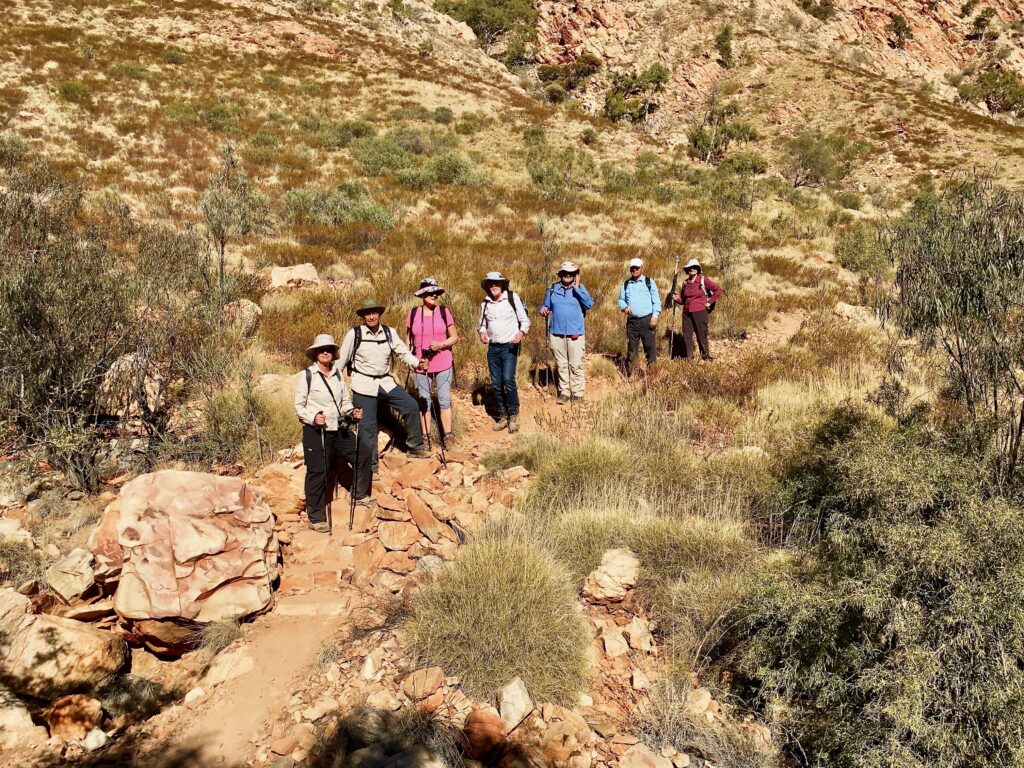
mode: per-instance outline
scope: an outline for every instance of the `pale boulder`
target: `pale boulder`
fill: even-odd
[[[262,310],[256,303],[244,298],[226,304],[223,309],[223,313],[226,324],[234,329],[245,338],[251,338],[258,329],[262,316]]]
[[[591,602],[600,603],[618,602],[625,598],[627,592],[635,586],[639,571],[639,561],[629,549],[612,549],[605,552],[600,566],[587,577],[584,586],[584,594]]]
[[[93,561],[93,554],[84,548],[76,548],[66,557],[46,569],[46,579],[50,587],[66,604],[70,604],[83,595],[95,582],[92,565]]]
[[[642,743],[638,743],[630,747],[619,760],[619,768],[673,768],[672,761],[658,754]]]
[[[272,599],[271,582],[277,577],[278,542],[274,533],[274,517],[269,507],[245,480],[196,472],[167,470],[137,477],[124,485],[117,501],[117,536],[124,553],[119,583],[115,595],[115,610],[122,618],[135,623],[164,622],[181,625],[241,618],[269,607]],[[151,624],[144,633],[151,634]]]
[[[270,268],[269,275],[270,289],[289,288],[299,288],[309,285],[321,284],[321,280],[314,265],[309,263],[290,266],[275,266]]]
[[[29,712],[10,690],[0,684],[0,748],[7,749],[40,745],[47,741],[48,736],[46,728],[35,725]]]
[[[125,665],[126,655],[125,644],[120,638],[80,622],[48,615],[31,614],[31,600],[11,589],[0,590],[0,635],[5,641],[0,645],[0,680],[17,693],[47,699],[92,688]]]
[[[97,393],[97,407],[100,413],[127,418],[142,415],[143,408],[154,411],[159,409],[163,403],[164,382],[156,366],[139,353],[128,353],[116,359],[104,375]]]
[[[534,705],[525,685],[521,678],[516,677],[497,693],[498,710],[507,732],[514,730],[534,709]]]

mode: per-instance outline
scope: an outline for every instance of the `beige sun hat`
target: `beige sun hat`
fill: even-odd
[[[489,283],[496,283],[501,285],[507,290],[509,283],[509,279],[505,277],[499,272],[488,272],[484,279],[481,282],[481,287],[485,292],[489,289],[487,287]]]
[[[335,359],[337,359],[340,353],[340,348],[331,334],[318,334],[315,338],[312,344],[307,348],[306,353],[307,358],[315,361],[317,356],[317,351],[324,348],[331,348]]]
[[[579,267],[570,261],[564,261],[561,265],[557,271],[556,275],[561,275],[562,273],[571,274],[576,273],[580,271]]]

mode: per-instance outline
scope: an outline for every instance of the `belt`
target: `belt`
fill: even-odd
[[[568,338],[573,340],[577,339],[583,335],[582,333],[578,334],[565,334],[551,333],[550,335],[557,338]]]
[[[387,378],[392,376],[391,372],[381,375],[376,375],[365,373],[356,369],[353,369],[353,372],[365,377],[375,379]]]
[[[641,316],[632,315],[628,316],[627,320],[641,320],[649,318],[653,315],[653,312],[645,315]]]

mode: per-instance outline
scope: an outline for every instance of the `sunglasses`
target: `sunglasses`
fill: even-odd
[[[642,267],[636,266],[632,266],[628,268],[631,270],[629,271],[637,271],[642,269]]]
[[[333,356],[334,352],[333,348],[323,348],[318,350],[317,351],[317,355],[329,354]]]

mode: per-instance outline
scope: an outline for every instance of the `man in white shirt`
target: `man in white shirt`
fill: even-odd
[[[342,341],[340,358],[349,371],[354,406],[363,410],[363,417],[360,421],[360,442],[369,447],[373,476],[378,477],[377,448],[378,420],[378,404],[381,400],[398,410],[406,427],[408,455],[417,458],[427,458],[431,455],[424,449],[418,403],[396,381],[390,370],[391,356],[396,356],[413,369],[425,370],[425,362],[414,356],[396,330],[381,323],[381,317],[386,307],[373,300],[366,300],[356,312],[364,322],[347,333]]]
[[[509,281],[498,272],[489,272],[480,284],[486,295],[482,303],[478,331],[481,342],[488,345],[487,359],[499,416],[493,428],[496,432],[507,427],[513,433],[518,431],[519,398],[516,380],[516,368],[522,340],[531,327],[523,300],[508,289]]]
[[[363,410],[354,407],[340,369],[335,363],[338,357],[339,349],[332,336],[320,333],[305,353],[314,363],[297,374],[294,402],[295,413],[303,425],[302,443],[304,451],[306,512],[310,528],[318,532],[329,532],[326,509],[336,481],[338,457],[343,457],[353,469],[354,480],[352,490],[356,504],[371,505],[370,447],[359,451],[350,423],[358,421],[363,417]]]

